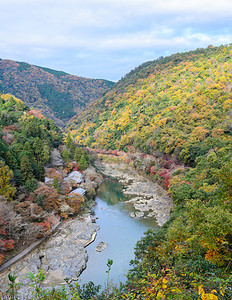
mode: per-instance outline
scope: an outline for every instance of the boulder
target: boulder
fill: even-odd
[[[45,177],[45,184],[48,184],[49,185],[53,184],[53,179],[48,177]]]
[[[101,241],[101,243],[100,241],[96,247],[96,251],[98,252],[102,252],[105,248],[106,250],[107,244],[108,243],[105,243]]]

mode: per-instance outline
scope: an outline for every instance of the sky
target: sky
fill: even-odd
[[[75,75],[93,78],[100,78],[117,81],[127,73],[142,63],[175,53],[203,48],[209,45],[218,46],[224,44],[230,44],[232,40],[232,0],[226,0],[96,0],[0,0],[0,58],[26,62],[37,65],[63,71]]]

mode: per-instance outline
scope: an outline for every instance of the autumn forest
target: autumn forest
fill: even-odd
[[[211,46],[184,53],[179,53],[142,64],[127,74],[115,84],[109,81],[82,79],[60,72],[23,63],[0,61],[0,176],[0,264],[5,262],[12,254],[13,249],[20,249],[22,240],[31,232],[29,244],[48,232],[56,214],[63,220],[69,218],[61,208],[64,204],[73,207],[76,216],[81,213],[87,200],[77,196],[71,204],[64,191],[62,195],[60,178],[55,172],[53,184],[49,188],[39,183],[45,181],[45,169],[51,165],[53,149],[58,149],[66,166],[65,173],[76,170],[81,172],[94,163],[97,155],[110,155],[129,165],[161,186],[172,200],[173,204],[169,220],[157,231],[148,230],[137,243],[130,271],[127,275],[126,283],[103,292],[89,294],[78,287],[70,298],[65,291],[45,293],[40,289],[35,299],[232,299],[232,135],[232,45],[216,47]],[[33,204],[34,210],[33,214],[28,210]]]

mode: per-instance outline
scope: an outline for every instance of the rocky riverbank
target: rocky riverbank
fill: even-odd
[[[24,258],[0,274],[0,286],[6,291],[8,282],[7,275],[10,272],[18,276],[18,281],[23,283],[24,287],[20,291],[21,299],[30,299],[31,292],[30,281],[26,276],[29,271],[36,275],[41,268],[46,274],[46,281],[42,284],[46,287],[52,286],[58,286],[65,283],[65,278],[78,279],[79,274],[85,269],[88,256],[85,247],[95,239],[96,233],[99,228],[93,221],[89,213],[88,214],[67,220],[61,224],[55,234]],[[124,187],[124,193],[130,195],[130,199],[127,203],[134,206],[135,211],[130,214],[131,217],[142,218],[156,218],[158,225],[164,224],[168,220],[172,202],[165,190],[153,182],[141,175],[133,168],[124,163],[110,163],[100,160],[96,160],[96,167],[103,175],[112,177],[123,183]],[[97,174],[95,169],[91,167],[84,172],[84,180],[74,182],[70,175],[68,180],[64,180],[65,185],[62,189],[84,188],[90,198],[95,194],[95,190],[102,178]]]
[[[93,224],[91,214],[87,213],[86,214],[77,216],[63,221],[55,233],[51,233],[52,235],[39,246],[36,244],[35,248],[29,251],[25,250],[26,254],[21,256],[19,253],[20,260],[5,269],[0,275],[0,292],[5,292],[8,288],[8,273],[10,272],[18,277],[18,281],[24,284],[20,290],[19,295],[19,299],[31,299],[31,295],[30,280],[25,277],[29,271],[36,275],[41,268],[45,273],[47,279],[43,283],[44,287],[57,286],[65,283],[65,278],[76,280],[86,265],[88,257],[85,247],[93,241],[99,228],[96,224]],[[90,167],[82,173],[76,171],[72,172],[67,176],[64,170],[59,168],[47,170],[46,186],[52,186],[54,176],[62,178],[60,183],[63,194],[59,197],[65,199],[67,203],[61,207],[65,216],[75,216],[75,207],[71,207],[69,199],[73,197],[78,199],[85,194],[84,208],[84,211],[89,211],[94,202],[93,200],[96,190],[102,179],[102,176],[96,172],[94,168]],[[64,194],[64,191],[69,193]]]
[[[73,279],[76,280],[83,269],[85,269],[88,256],[85,247],[92,242],[95,238],[97,230],[99,229],[97,225],[92,223],[91,215],[84,215],[84,216],[69,220],[62,224],[54,235],[47,241],[34,250],[23,259],[12,266],[0,274],[0,285],[3,291],[6,291],[8,282],[7,275],[10,272],[18,276],[18,281],[23,283],[24,287],[20,290],[19,294],[21,298],[19,299],[30,299],[31,289],[29,286],[30,280],[26,278],[27,273],[30,272],[37,274],[41,268],[46,274],[46,281],[42,284],[45,286],[49,286],[53,285],[56,286],[65,283],[65,278]]]
[[[103,174],[117,179],[125,185],[124,193],[129,195],[132,199],[127,202],[134,206],[135,211],[130,214],[131,217],[145,218],[152,217],[156,218],[158,225],[162,226],[168,219],[170,215],[170,210],[172,206],[172,200],[168,196],[166,191],[157,184],[151,181],[138,173],[136,170],[125,163],[119,163],[107,162],[103,160],[97,160],[95,164],[98,170]]]

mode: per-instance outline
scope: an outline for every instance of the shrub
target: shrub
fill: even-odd
[[[28,192],[32,192],[37,189],[38,184],[36,179],[34,178],[30,179],[29,179],[25,182],[24,186],[25,188]]]

